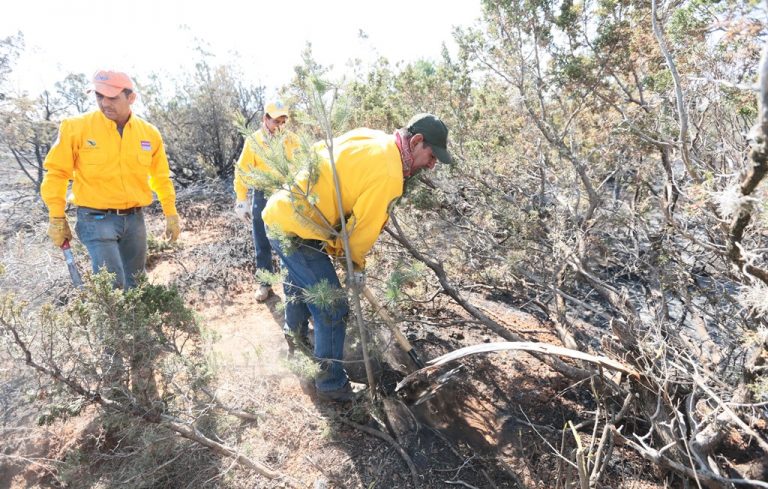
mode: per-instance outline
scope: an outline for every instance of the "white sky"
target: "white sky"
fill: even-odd
[[[351,57],[371,61],[377,54],[387,57],[391,63],[421,59],[439,60],[442,42],[455,52],[452,36],[453,26],[474,24],[481,11],[480,0],[389,0],[373,2],[346,0],[243,1],[225,0],[139,0],[107,3],[90,0],[11,0],[4,3],[0,20],[0,38],[23,31],[26,47],[10,78],[13,88],[34,94],[60,80],[68,73],[92,73],[102,67],[124,70],[140,82],[151,72],[189,71],[199,57],[193,50],[199,38],[216,57],[215,62],[231,63],[242,72],[246,82],[266,84],[268,96],[291,79],[294,66],[301,63],[301,53],[307,41],[311,42],[316,61],[340,70]],[[360,29],[369,37],[366,41],[359,38]]]

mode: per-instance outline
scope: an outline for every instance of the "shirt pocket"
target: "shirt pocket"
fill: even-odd
[[[150,168],[152,161],[152,156],[150,152],[146,151],[139,151],[137,155],[137,160],[140,167],[146,168]]]
[[[92,167],[96,165],[104,165],[107,154],[105,150],[94,148],[81,148],[79,152],[79,160],[81,164],[85,166]]]

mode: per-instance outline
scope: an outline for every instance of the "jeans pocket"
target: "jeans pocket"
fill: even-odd
[[[102,239],[109,234],[109,227],[107,223],[107,214],[96,210],[84,209],[78,209],[77,216],[77,221],[75,227],[75,231],[79,239],[86,244],[90,241],[96,239]]]

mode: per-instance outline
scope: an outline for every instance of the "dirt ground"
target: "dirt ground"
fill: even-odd
[[[289,359],[282,331],[281,290],[264,304],[254,301],[253,253],[248,229],[234,219],[226,185],[180,191],[179,204],[184,229],[176,248],[150,251],[149,276],[154,283],[177,283],[204,326],[218,334],[211,353],[216,365],[216,393],[229,405],[259,413],[259,423],[234,423],[227,432],[249,456],[294,479],[303,487],[376,488],[414,487],[409,467],[394,444],[368,433],[372,430],[387,432],[381,410],[373,408],[367,396],[355,403],[338,405],[319,402]],[[524,353],[502,353],[471,357],[429,401],[407,407],[391,389],[411,367],[407,359],[392,346],[380,379],[387,409],[400,409],[394,420],[409,420],[389,434],[412,460],[419,487],[530,488],[564,487],[565,480],[574,477],[573,438],[564,438],[562,430],[568,421],[579,422],[590,419],[595,402],[587,386],[570,385],[543,363]],[[91,408],[71,419],[41,428],[34,423],[40,406],[35,394],[43,384],[4,350],[0,359],[2,423],[0,430],[0,488],[118,487],[118,481],[103,473],[88,479],[101,481],[84,487],[56,477],[57,469],[76,452],[87,457],[90,447],[84,440],[99,436],[96,408]],[[6,252],[3,263],[7,270],[2,282],[4,292],[15,290],[45,300],[67,287],[66,267],[44,237],[45,214],[42,208],[21,212],[32,200],[18,197],[30,190],[21,175],[5,169],[13,177],[2,180],[3,241],[6,249],[19,248],[19,253]],[[441,298],[408,313],[416,320],[399,324],[423,358],[430,359],[464,346],[500,340]],[[626,449],[617,446],[602,487],[637,489],[664,487],[660,475]],[[204,459],[212,468],[186,487],[281,487],[276,483],[207,453]],[[532,340],[558,343],[550,328],[534,318],[479,296],[469,298]],[[147,211],[150,232],[159,237],[164,224],[158,208]],[[84,249],[76,249],[81,269],[88,263]],[[177,487],[171,480],[145,487]],[[45,272],[30,271],[30,260]],[[582,442],[589,443],[589,430],[585,431]],[[369,310],[371,324],[377,324]]]

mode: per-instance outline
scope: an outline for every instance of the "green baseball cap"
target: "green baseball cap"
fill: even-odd
[[[421,113],[412,117],[407,126],[407,130],[412,134],[422,134],[426,143],[430,145],[434,154],[441,163],[448,164],[453,164],[454,160],[447,150],[448,128],[439,118],[432,114],[426,113]]]

